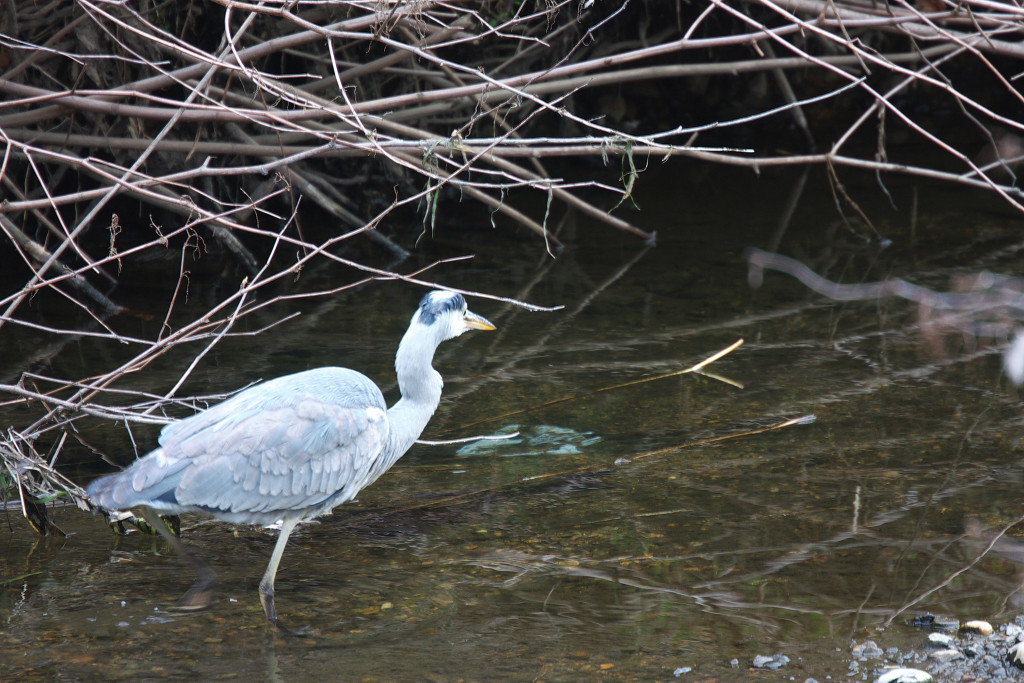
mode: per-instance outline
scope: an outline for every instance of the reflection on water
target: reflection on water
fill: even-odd
[[[911,308],[897,301],[832,306],[778,275],[751,293],[739,251],[757,239],[752,220],[771,226],[772,191],[759,184],[764,199],[755,218],[727,202],[692,208],[683,219],[656,195],[641,202],[662,243],[648,252],[581,246],[554,262],[538,260],[532,248],[483,247],[472,272],[451,271],[481,290],[521,288],[496,263],[546,271],[526,298],[567,307],[561,314],[529,314],[483,302],[473,307],[500,326],[494,338],[460,338],[437,356],[447,398],[424,438],[446,439],[519,430],[518,441],[418,447],[356,502],[296,531],[278,577],[277,598],[283,620],[318,635],[295,639],[277,634],[265,623],[255,588],[274,542],[274,533],[186,518],[185,540],[219,572],[219,599],[208,612],[185,615],[169,611],[192,579],[161,541],[141,536],[114,537],[98,519],[67,508],[54,512],[68,539],[39,539],[15,516],[1,538],[3,663],[7,675],[27,679],[245,678],[291,680],[319,675],[370,680],[590,679],[670,680],[680,666],[703,678],[746,674],[754,655],[783,653],[792,660],[780,673],[796,679],[846,676],[851,639],[915,645],[923,637],[907,624],[921,611],[1001,621],[1020,610],[1021,553],[1012,533],[977,562],[992,538],[1019,515],[1021,411],[993,347],[952,348],[940,356],[923,345]],[[350,364],[388,388],[394,348],[417,292],[382,284],[385,294],[310,305],[295,329],[217,348],[193,379],[196,392],[225,390],[261,378],[323,364]],[[890,237],[928,265],[911,270],[907,259],[869,262],[832,243],[827,254],[817,224],[830,214],[808,201],[806,217],[776,249],[822,249],[814,265],[833,279],[878,280],[877,269],[902,269],[897,275],[943,283],[955,268],[1006,271],[1015,225],[990,224],[965,255],[942,250],[957,221],[940,207],[923,245],[893,229]],[[747,343],[709,369],[745,387],[693,374],[593,394],[596,389],[685,368],[740,338]],[[130,452],[123,428],[97,425],[82,438],[110,452]],[[760,428],[813,412],[817,423],[691,447],[695,442]],[[141,385],[175,381],[174,358],[139,375]],[[89,361],[84,344],[52,361],[65,367]],[[150,443],[154,435],[135,431],[135,442]],[[882,636],[872,627],[893,622]]]

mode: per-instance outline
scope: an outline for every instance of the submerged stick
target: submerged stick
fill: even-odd
[[[633,461],[681,449],[692,448],[723,441],[775,431],[793,426],[810,424],[816,421],[816,415],[809,414],[767,427],[733,434],[706,438],[694,442],[663,448],[634,456],[629,460]]]
[[[600,393],[691,373],[700,373],[701,369],[730,353],[743,344],[744,340],[740,339],[729,346],[704,360],[688,368],[652,377],[635,380],[596,389],[584,394],[574,394],[547,401],[524,408],[485,418],[476,421],[462,426],[461,430],[467,428],[493,421],[523,414],[536,410],[579,399],[588,398]],[[734,386],[743,387],[737,383],[712,375],[704,375],[709,377],[723,381]]]
[[[500,490],[511,488],[527,483],[559,477],[565,477],[587,473],[595,473],[608,470],[606,466],[587,466],[526,477],[504,484],[467,491],[437,499],[382,512],[378,510],[345,521],[356,521],[379,518],[425,508],[469,502],[476,496],[483,494],[490,494]],[[816,419],[816,415],[807,415],[792,419],[765,428],[710,438],[626,457],[625,459],[630,462],[676,450],[698,447],[710,443],[759,434],[795,426],[813,423]],[[399,468],[390,470],[389,474],[402,470]]]
[[[743,254],[750,266],[748,278],[751,288],[759,288],[763,280],[763,269],[775,270],[789,274],[817,293],[837,301],[861,301],[894,296],[938,310],[957,311],[988,309],[994,306],[1005,306],[1018,310],[1022,308],[1021,294],[1024,289],[1024,279],[998,275],[991,273],[980,273],[970,284],[972,288],[968,291],[958,292],[938,292],[899,278],[892,278],[880,281],[854,284],[837,283],[820,276],[803,263],[792,258],[751,247],[744,250]]]

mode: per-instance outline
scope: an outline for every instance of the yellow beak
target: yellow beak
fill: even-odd
[[[487,331],[496,329],[496,326],[483,317],[471,312],[467,310],[465,314],[464,321],[467,328]]]

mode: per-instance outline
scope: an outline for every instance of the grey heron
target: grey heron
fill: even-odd
[[[416,441],[439,404],[444,382],[431,363],[439,343],[461,335],[466,329],[494,330],[494,324],[469,311],[463,295],[447,291],[433,291],[424,296],[398,348],[395,364],[401,397],[389,410],[380,389],[366,376],[347,368],[323,367],[280,377],[247,389],[225,401],[161,429],[158,447],[120,472],[97,479],[86,489],[93,503],[106,511],[141,507],[147,520],[190,562],[200,578],[183,600],[206,605],[213,583],[213,573],[193,558],[161,521],[148,513],[173,514],[197,511],[227,522],[268,525],[280,523],[280,533],[259,587],[260,598],[268,620],[287,632],[277,615],[274,600],[274,579],[289,537],[297,523],[325,514],[352,498],[391,467]]]

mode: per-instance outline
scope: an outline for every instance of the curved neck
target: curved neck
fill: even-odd
[[[438,406],[442,391],[443,381],[440,375],[431,365],[434,353],[439,342],[435,340],[417,323],[413,323],[400,343],[395,365],[402,398],[388,410],[388,419],[390,426],[388,441],[379,460],[381,473],[391,467],[413,444],[423,431]]]
[[[395,365],[402,401],[411,401],[417,404],[430,406],[429,412],[425,416],[424,420],[428,419],[439,403],[443,385],[442,377],[432,368],[432,360],[439,342],[428,333],[423,325],[413,322],[404,336],[397,351]]]

